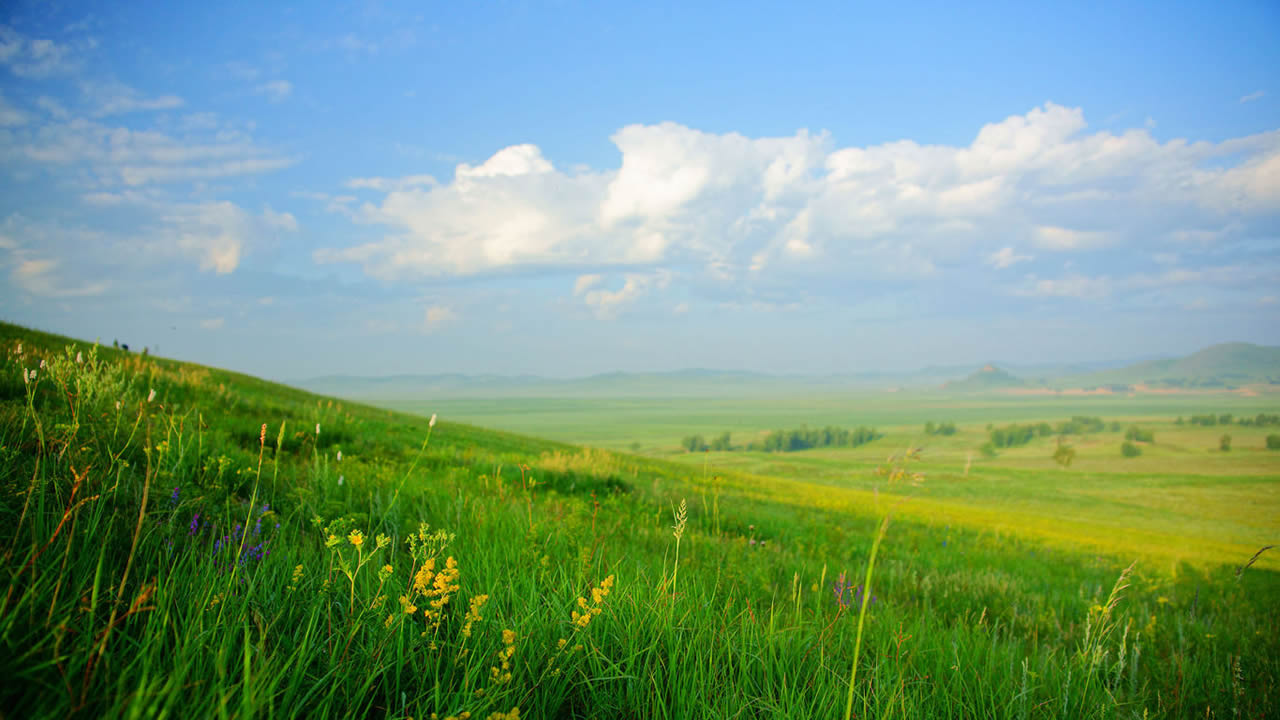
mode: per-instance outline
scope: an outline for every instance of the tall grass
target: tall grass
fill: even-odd
[[[432,717],[834,717],[1133,717],[1274,716],[1280,652],[1276,573],[1258,566],[1235,578],[1243,558],[1223,558],[1223,568],[1126,569],[1112,557],[1050,549],[996,532],[944,527],[898,516],[888,537],[885,511],[847,512],[759,496],[750,477],[721,472],[714,483],[684,466],[490,432],[419,418],[320,399],[242,376],[94,349],[7,327],[0,337],[0,536],[6,583],[0,614],[0,705],[10,717]],[[716,495],[707,510],[682,500],[710,483]],[[893,483],[917,479],[900,461],[886,469]],[[849,588],[842,578],[865,567],[862,586]]]

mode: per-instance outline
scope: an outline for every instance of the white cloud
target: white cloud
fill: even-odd
[[[632,303],[652,289],[661,289],[670,285],[671,273],[663,270],[651,274],[625,273],[623,286],[617,290],[595,289],[586,290],[582,295],[583,300],[600,318],[612,318],[624,307]]]
[[[93,117],[101,117],[145,111],[171,110],[183,106],[184,102],[180,97],[173,95],[163,95],[155,97],[147,97],[134,88],[117,82],[97,83],[83,82],[80,89],[95,107]]]
[[[441,329],[446,326],[454,322],[457,318],[457,314],[450,307],[441,305],[433,305],[426,308],[422,325],[422,331],[429,334]]]
[[[277,231],[293,231],[297,229],[297,222],[290,213],[276,213],[268,207],[257,217],[228,201],[171,206],[164,213],[161,219],[167,229],[161,236],[170,239],[168,248],[161,239],[152,244],[160,253],[171,249],[184,256],[196,260],[200,269],[226,275],[236,270],[245,254],[275,236]]]
[[[101,185],[124,185],[138,187],[153,184],[195,181],[267,172],[292,165],[297,160],[256,144],[249,135],[233,130],[188,134],[177,137],[155,130],[140,130],[111,126],[81,118],[45,123],[39,127],[0,137],[0,156],[45,166],[53,170],[64,169],[74,172],[81,183],[89,178]]]
[[[79,284],[70,282],[56,273],[60,263],[58,259],[41,258],[17,259],[10,271],[10,280],[24,291],[34,296],[45,298],[68,298],[97,296],[105,292],[111,286],[108,282],[102,281]]]
[[[1173,234],[1230,226],[1248,230],[1280,211],[1280,130],[1219,142],[1158,141],[1145,129],[1088,132],[1082,110],[1050,104],[982,127],[968,146],[926,146],[907,140],[866,147],[834,147],[829,136],[801,131],[789,137],[759,138],[703,132],[672,123],[625,126],[611,137],[622,156],[618,168],[598,171],[558,168],[534,144],[508,146],[477,165],[460,163],[451,180],[356,178],[347,186],[384,193],[377,201],[342,205],[360,223],[385,226],[383,237],[356,246],[318,249],[315,261],[358,263],[367,274],[392,281],[543,267],[573,270],[584,276],[612,270],[644,278],[656,268],[693,268],[682,275],[739,291],[782,274],[930,274],[938,268],[978,262],[1006,268],[1026,258],[1013,251],[1011,239],[1045,250],[1080,254],[1118,246],[1154,252]],[[593,286],[596,308],[622,306],[645,292],[640,280],[610,292]],[[1037,294],[1069,294],[1102,289],[1076,281],[1044,281]]]
[[[369,189],[386,193],[405,190],[417,187],[438,185],[437,180],[430,175],[423,174],[399,178],[367,177],[363,178],[353,178],[344,183],[347,188],[354,189]]]
[[[1058,251],[1094,248],[1107,244],[1108,238],[1107,233],[1080,231],[1061,227],[1047,226],[1040,226],[1033,229],[1032,240],[1037,246],[1045,249]]]
[[[6,65],[15,75],[25,78],[42,78],[69,72],[75,69],[72,49],[67,45],[58,43],[48,39],[30,38],[7,26],[0,26],[0,64]]]
[[[200,327],[207,330],[214,330],[221,329],[225,324],[225,318],[220,316],[206,319],[200,321]]]
[[[578,276],[575,282],[573,294],[578,296],[589,290],[599,284],[603,279],[600,274],[587,274]]]
[[[1033,259],[1032,256],[1016,254],[1013,248],[1007,246],[988,256],[987,263],[997,269],[1004,269],[1012,266],[1020,262],[1024,262]]]
[[[1240,103],[1249,103],[1260,99],[1265,96],[1265,92],[1261,90],[1258,90],[1243,96],[1239,100]]]
[[[1105,276],[1091,278],[1080,274],[1070,274],[1061,278],[1032,280],[1031,286],[1022,290],[1017,294],[1032,296],[1063,297],[1097,300],[1106,298],[1111,293],[1111,280]]]
[[[13,127],[27,124],[30,120],[30,116],[25,112],[9,103],[1,92],[0,95],[0,127]]]
[[[36,101],[36,105],[55,119],[62,120],[70,116],[70,114],[60,102],[53,98],[46,96],[39,96]]]
[[[279,102],[288,98],[292,94],[293,87],[290,82],[283,80],[277,80],[258,85],[255,89],[255,93],[265,96],[273,102]]]

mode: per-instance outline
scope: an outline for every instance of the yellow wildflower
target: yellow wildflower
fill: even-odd
[[[364,541],[364,536],[360,530],[352,530],[348,537],[348,539],[353,546],[360,548]]]

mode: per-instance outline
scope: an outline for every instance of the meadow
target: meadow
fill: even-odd
[[[1090,718],[1275,717],[1280,686],[1280,576],[1275,551],[1253,555],[1280,535],[1280,452],[1265,449],[1266,428],[1177,426],[1176,416],[1204,412],[1275,412],[1271,399],[1203,396],[1093,400],[947,398],[904,403],[901,396],[764,406],[734,400],[596,405],[579,414],[561,405],[558,425],[529,404],[493,405],[487,412],[441,403],[412,414],[317,396],[234,373],[104,348],[6,325],[0,329],[0,501],[6,586],[0,620],[0,705],[10,717],[87,717],[684,718]],[[1065,469],[1052,460],[1057,438],[1043,437],[988,457],[976,451],[992,423],[1066,419],[1076,413],[1139,424],[1155,434],[1137,458],[1120,457],[1121,431],[1071,436],[1076,455]],[[679,451],[681,436],[828,425],[874,424],[885,436],[864,446],[784,453]],[[956,422],[955,435],[926,437],[920,427],[927,420]],[[456,417],[527,433],[480,429]],[[1234,436],[1230,452],[1218,448],[1223,431]]]

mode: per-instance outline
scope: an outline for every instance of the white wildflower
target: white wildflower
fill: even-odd
[[[320,423],[316,423],[315,432],[317,436],[320,434],[321,430]]]
[[[337,453],[337,461],[340,462],[342,461],[342,453],[340,449]]]
[[[341,475],[340,476],[337,485],[342,486],[344,482],[345,476]]]
[[[46,361],[42,358],[39,368],[41,369],[45,369],[46,365]]]
[[[30,372],[30,379],[32,382],[36,381],[37,377],[37,370],[33,369]]]
[[[82,364],[83,362],[83,356],[82,352],[78,352],[76,358],[76,363],[78,364]]]
[[[147,401],[149,403],[150,403],[155,399],[156,393],[154,389],[151,389],[148,396]]]
[[[121,401],[117,400],[115,403],[115,407],[118,412],[122,409],[122,405]]]
[[[24,367],[23,374],[24,384],[30,384],[30,379],[29,370]]]
[[[429,421],[429,427],[433,428],[436,424],[437,420],[437,415],[433,413]]]

